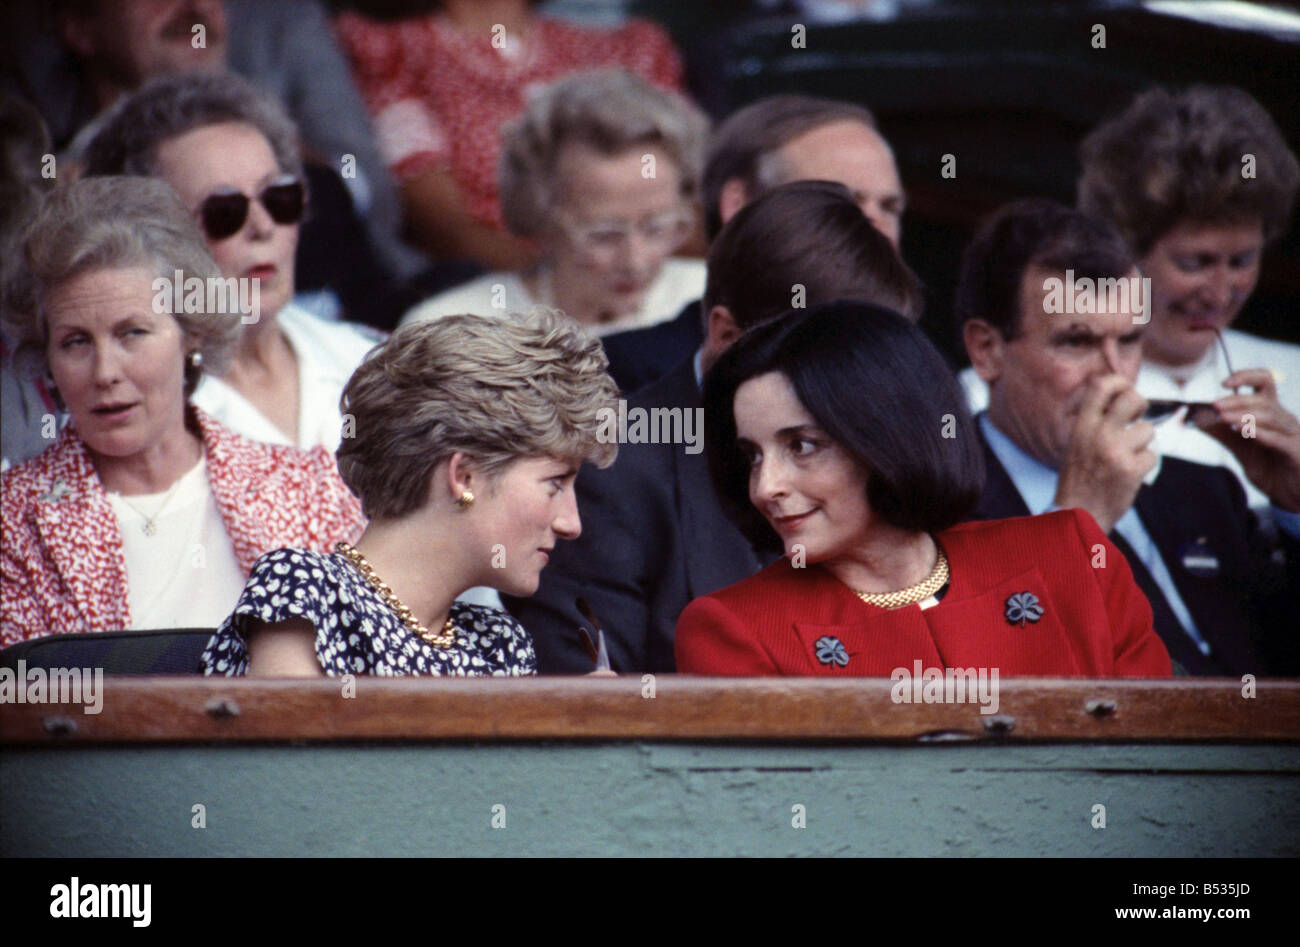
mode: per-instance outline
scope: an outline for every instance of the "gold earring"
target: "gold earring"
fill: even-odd
[[[475,500],[474,494],[468,490],[464,490],[458,499],[455,501],[455,505],[462,510],[470,506]]]

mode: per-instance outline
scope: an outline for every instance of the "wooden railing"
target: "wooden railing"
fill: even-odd
[[[1016,679],[999,682],[996,709],[976,703],[898,703],[891,680],[723,679],[663,675],[653,678],[416,679],[278,680],[157,677],[105,678],[100,713],[87,713],[77,704],[8,703],[0,707],[0,744],[31,745],[233,741],[254,742],[374,740],[501,740],[832,741],[915,743],[962,741],[987,742],[1209,742],[1300,741],[1300,680],[1261,680],[1251,695],[1240,680],[1180,679],[1168,681]]]

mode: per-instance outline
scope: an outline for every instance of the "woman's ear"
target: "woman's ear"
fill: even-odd
[[[203,354],[200,346],[201,340],[187,332],[183,334],[182,340],[184,393],[187,400],[194,394],[202,378],[204,370]]]
[[[477,481],[481,479],[474,466],[464,452],[456,451],[447,461],[444,475],[441,479],[445,485],[446,497],[453,502],[467,492],[474,493],[477,486]]]

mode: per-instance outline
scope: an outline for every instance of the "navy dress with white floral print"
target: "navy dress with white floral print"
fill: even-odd
[[[413,633],[344,556],[297,549],[280,549],[259,557],[235,609],[209,641],[201,659],[205,675],[246,675],[248,656],[245,633],[251,620],[272,623],[303,618],[317,629],[315,652],[327,675],[368,674],[387,676],[417,675],[516,676],[537,674],[536,659],[531,637],[515,619],[498,609],[455,601],[449,613],[457,629],[455,643],[448,649],[434,648]]]

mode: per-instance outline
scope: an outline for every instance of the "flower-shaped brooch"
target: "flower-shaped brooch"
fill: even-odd
[[[1044,610],[1033,593],[1027,591],[1011,595],[1006,602],[1005,616],[1009,624],[1024,626],[1026,622],[1035,623],[1042,617]]]
[[[60,479],[55,479],[52,484],[49,492],[41,495],[39,499],[43,502],[52,504],[62,502],[67,496],[71,495],[72,491],[70,487]]]
[[[824,636],[815,641],[815,655],[820,662],[825,665],[835,664],[841,667],[847,666],[850,660],[842,642],[838,638],[831,636]]]

